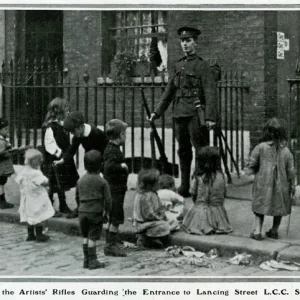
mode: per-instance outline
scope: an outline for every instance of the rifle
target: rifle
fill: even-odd
[[[151,130],[151,134],[153,137],[157,145],[160,155],[159,162],[160,170],[162,174],[164,173],[172,175],[173,173],[173,168],[172,164],[168,162],[168,159],[165,153],[163,144],[159,136],[155,125],[153,121],[150,121]],[[140,88],[142,99],[143,105],[147,115],[148,119],[150,119],[151,114],[147,101],[145,97],[144,90],[143,88]]]

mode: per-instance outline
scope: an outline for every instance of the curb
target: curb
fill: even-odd
[[[249,252],[254,258],[256,257],[270,259],[271,256],[275,260],[278,256],[282,259],[291,259],[300,261],[300,246],[293,246],[289,244],[275,241],[270,241],[266,240],[262,243],[245,237],[230,235],[218,235],[204,236],[192,235],[179,231],[171,235],[171,242],[173,245],[184,246],[191,246],[203,252],[207,252],[213,248],[216,248],[221,256],[231,256],[235,254],[235,252]],[[61,217],[63,218],[52,218],[47,221],[47,227],[51,230],[61,232],[68,235],[79,236],[80,232],[77,219],[68,219]],[[0,210],[0,222],[17,223],[23,225],[27,225],[24,223],[19,223],[19,216],[16,209],[8,209],[4,210]],[[127,229],[126,226],[120,232],[122,239],[131,242],[135,242],[136,239],[134,230]]]

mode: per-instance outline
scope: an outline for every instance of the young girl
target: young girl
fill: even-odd
[[[133,223],[137,230],[138,238],[137,243],[139,246],[148,247],[164,246],[165,247],[169,245],[169,240],[170,228],[165,214],[165,210],[157,194],[159,174],[157,170],[151,169],[146,170],[141,170],[138,176],[138,192],[135,198],[134,204],[133,219],[134,223]]]
[[[66,214],[71,213],[71,211],[67,205],[66,200],[65,191],[76,186],[76,183],[79,178],[75,164],[73,159],[66,163],[59,164],[54,166],[53,162],[59,160],[70,145],[70,137],[68,132],[67,134],[63,128],[63,123],[65,118],[69,112],[70,107],[69,102],[64,99],[58,98],[54,98],[48,106],[48,111],[45,122],[46,128],[44,143],[45,148],[44,161],[42,169],[44,173],[49,179],[49,196],[53,204],[53,194],[57,193],[59,200],[59,212]],[[57,213],[56,216],[60,216]]]
[[[28,222],[28,236],[26,241],[31,241],[35,240],[39,242],[44,242],[49,240],[49,236],[43,234],[43,226],[42,222],[50,218],[54,215],[54,210],[51,204],[46,187],[48,184],[48,180],[40,170],[40,168],[43,158],[42,153],[35,149],[30,149],[25,152],[25,166],[21,172],[17,176],[15,180],[20,186],[21,197],[19,210],[20,216],[20,222]]]
[[[201,148],[197,154],[197,167],[194,176],[194,180],[191,191],[195,203],[194,205],[184,218],[182,228],[187,232],[191,234],[207,235],[217,233],[228,233],[233,231],[233,230],[228,219],[227,213],[224,207],[225,189],[225,183],[224,176],[221,169],[220,155],[218,149],[215,147],[206,146]]]
[[[157,193],[161,201],[164,206],[166,211],[166,215],[169,222],[172,221],[171,227],[171,231],[181,229],[178,221],[181,217],[183,213],[184,198],[175,192],[176,191],[175,182],[173,177],[167,174],[162,174],[159,178],[159,189]]]
[[[247,175],[255,174],[253,189],[253,194],[252,209],[255,215],[255,228],[250,237],[256,240],[262,240],[262,227],[265,215],[274,217],[273,222],[273,226],[270,230],[266,232],[266,236],[274,239],[278,239],[278,230],[282,217],[291,213],[291,207],[292,203],[291,196],[293,192],[294,184],[294,172],[293,157],[290,151],[286,146],[286,136],[285,131],[281,123],[275,118],[271,118],[266,124],[263,130],[263,135],[262,142],[254,148],[249,161]]]

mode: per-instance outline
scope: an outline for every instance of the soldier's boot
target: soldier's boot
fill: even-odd
[[[87,269],[89,266],[89,261],[88,250],[88,246],[87,244],[83,244],[83,253],[84,255],[83,268]]]
[[[7,202],[5,196],[5,194],[1,194],[3,195],[0,195],[0,209],[9,209],[14,207],[14,205],[10,203]]]
[[[61,213],[68,214],[72,213],[72,212],[68,206],[66,202],[66,198],[65,193],[64,191],[60,191],[58,194],[59,202],[59,210]]]
[[[88,247],[88,269],[91,270],[100,268],[104,268],[105,267],[105,263],[103,262],[99,262],[97,259],[96,246],[92,247]]]
[[[43,226],[41,225],[35,225],[36,237],[36,241],[39,242],[45,242],[49,240],[51,238],[48,236],[43,234]]]
[[[179,195],[180,195],[183,197],[190,197],[191,195],[189,189],[190,191],[190,179],[191,173],[190,175],[191,169],[191,162],[180,160],[181,178],[181,184],[177,191]]]
[[[107,256],[122,257],[126,257],[127,255],[127,253],[122,249],[118,246],[116,238],[117,238],[117,233],[112,232],[108,231],[107,234],[106,245],[104,248],[104,254]]]
[[[34,227],[33,225],[29,225],[28,223],[27,229],[28,235],[26,241],[35,241],[36,239],[35,233],[34,231]]]

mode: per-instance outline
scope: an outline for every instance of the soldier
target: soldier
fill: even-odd
[[[192,155],[192,145],[196,150],[209,144],[209,130],[215,125],[217,116],[217,87],[216,80],[219,76],[219,67],[210,68],[209,63],[204,60],[196,54],[197,37],[201,34],[201,31],[195,28],[185,26],[178,29],[177,33],[180,36],[182,49],[185,55],[176,63],[165,90],[156,109],[151,115],[149,121],[153,121],[161,116],[166,110],[171,102],[173,102],[173,116],[175,123],[175,135],[179,145],[178,154],[180,163],[181,175],[181,185],[177,192],[184,197],[189,197],[190,178]],[[200,109],[203,113],[201,115],[196,107],[195,102]],[[201,119],[198,117],[202,115]]]

